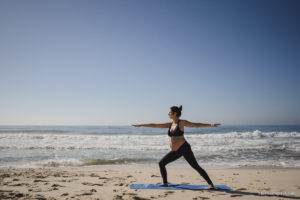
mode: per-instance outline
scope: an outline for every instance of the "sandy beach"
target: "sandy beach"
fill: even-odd
[[[87,168],[65,168],[61,167],[57,168],[14,168],[12,167],[0,168],[0,199],[101,199],[213,199],[277,199],[300,199],[300,168],[242,168],[220,169],[205,169],[213,181],[215,185],[226,185],[232,188],[234,191],[201,190],[197,191],[187,190],[172,190],[130,189],[130,184],[147,184],[151,183],[155,184],[161,182],[161,176],[158,168],[126,167],[105,166],[97,168],[95,167]],[[169,166],[168,171],[169,182],[178,184],[181,183],[189,184],[206,185],[205,181],[196,171],[191,168],[170,168]]]

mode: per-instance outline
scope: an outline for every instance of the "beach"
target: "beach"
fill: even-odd
[[[157,167],[135,167],[123,165],[119,166],[107,166],[97,167],[56,167],[34,168],[26,168],[4,167],[0,168],[0,199],[102,199],[212,199],[277,199],[300,199],[300,168],[237,168],[215,169],[205,169],[215,185],[228,185],[233,191],[217,190],[167,190],[139,189],[130,189],[130,184],[152,184],[161,183],[161,178],[158,166]],[[183,168],[167,167],[168,177],[169,182],[175,184],[183,184],[206,185],[205,181],[193,168]]]

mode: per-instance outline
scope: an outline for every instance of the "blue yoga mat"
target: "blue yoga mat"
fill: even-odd
[[[199,190],[208,189],[209,187],[209,185],[198,185],[180,184],[171,184],[169,183],[168,187],[158,186],[161,184],[133,184],[129,187],[132,189],[156,189],[173,190]],[[231,188],[225,185],[214,185],[216,189],[223,190],[232,190]]]

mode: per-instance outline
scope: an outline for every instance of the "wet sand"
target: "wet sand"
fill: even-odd
[[[103,167],[83,168],[14,168],[10,167],[4,168],[0,168],[0,199],[60,199],[132,199],[136,200],[155,199],[212,199],[210,200],[225,199],[300,199],[300,168],[246,168],[224,169],[205,169],[215,185],[227,185],[234,191],[202,190],[195,191],[191,190],[172,190],[130,189],[130,184],[156,184],[162,181],[158,167],[154,168],[130,167],[119,167],[101,166]],[[183,183],[188,184],[207,185],[206,181],[192,168],[167,168],[168,176],[168,181],[174,184],[178,184]]]

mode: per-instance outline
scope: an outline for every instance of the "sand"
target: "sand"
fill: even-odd
[[[101,199],[133,199],[137,200],[148,199],[211,199],[209,200],[226,199],[300,199],[300,168],[246,168],[224,169],[205,169],[211,178],[215,185],[227,185],[233,189],[233,191],[201,190],[197,191],[187,190],[172,190],[130,189],[130,184],[147,184],[151,183],[156,184],[162,181],[158,167],[147,168],[143,167],[123,167],[101,166],[102,167],[74,168],[66,168],[62,167],[56,168],[11,168],[13,167],[0,168],[0,199]],[[168,181],[172,183],[181,183],[206,185],[205,180],[192,168],[167,168],[168,174]]]

